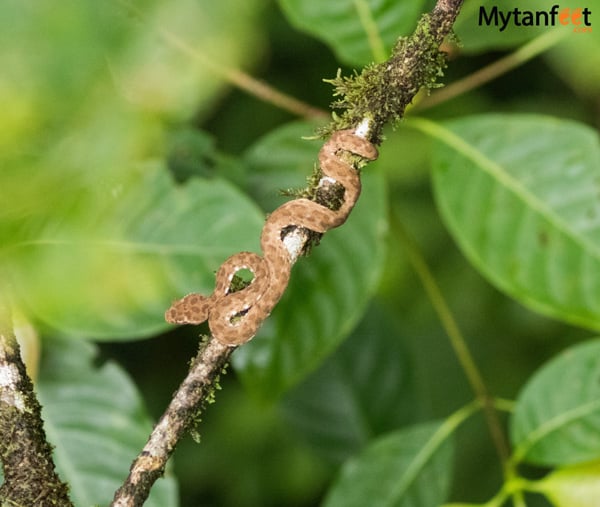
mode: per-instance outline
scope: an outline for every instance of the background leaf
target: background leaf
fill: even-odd
[[[304,381],[285,396],[282,406],[285,418],[291,428],[297,431],[317,453],[336,463],[340,463],[357,452],[375,437],[411,422],[415,419],[415,397],[412,372],[409,364],[407,347],[400,338],[397,327],[381,307],[372,303],[363,320],[338,350]]]
[[[454,26],[454,30],[460,43],[461,51],[468,53],[476,53],[488,50],[497,50],[514,48],[548,31],[549,27],[523,26],[516,26],[513,22],[514,16],[510,15],[510,20],[505,29],[501,30],[503,24],[499,15],[493,16],[494,8],[506,15],[506,12],[511,12],[515,8],[492,0],[482,0],[478,2],[465,2]],[[537,0],[533,0],[519,11],[534,9],[538,7],[542,10],[542,5],[536,5]],[[491,26],[486,26],[486,19],[492,18]],[[499,24],[495,25],[496,20]]]
[[[600,373],[600,339],[569,348],[538,371],[527,384],[519,396],[511,422],[511,440],[516,447],[515,453],[519,460],[540,465],[550,466],[575,464],[600,459],[600,387],[598,380]]]
[[[596,98],[600,92],[600,32],[596,30],[588,33],[572,33],[559,45],[554,48],[545,55],[546,59],[557,73],[582,97]]]
[[[162,209],[160,217],[153,206],[179,205],[184,213],[193,194],[177,197],[166,174],[160,174],[159,160],[166,157],[169,141],[164,128],[195,116],[200,119],[210,108],[210,99],[223,88],[222,68],[211,65],[207,58],[216,55],[220,66],[251,63],[259,42],[256,31],[257,2],[249,1],[240,6],[233,0],[203,6],[194,0],[147,2],[139,8],[125,2],[64,1],[59,7],[45,0],[34,6],[12,0],[0,4],[0,63],[4,71],[0,79],[0,108],[8,112],[0,118],[0,201],[0,271],[17,291],[22,307],[67,335],[107,338],[142,336],[165,328],[158,323],[170,297],[181,296],[176,290],[167,291],[170,284],[184,285],[181,272],[163,259],[174,245],[165,245],[155,229],[185,227],[188,234],[202,237],[206,224],[199,221],[190,229],[191,222],[175,210]],[[249,210],[247,200],[239,206],[245,220],[228,230],[227,221],[238,218],[225,199],[217,212],[218,220],[207,210],[212,227],[235,235],[257,217],[256,210]],[[197,197],[209,201],[205,192],[223,199],[240,195],[213,183],[214,189],[204,188]],[[234,3],[238,17],[227,14]],[[212,252],[204,260],[219,254]]]
[[[424,0],[338,0],[324,3],[317,0],[280,0],[280,5],[289,19],[296,27],[317,37],[329,45],[340,59],[348,64],[361,66],[376,61],[381,61],[389,56],[391,49],[398,37],[412,32],[421,12]]]
[[[263,215],[244,195],[223,180],[190,180],[185,186],[177,187],[162,166],[144,166],[128,179],[118,179],[102,193],[106,203],[96,208],[86,224],[79,216],[77,224],[68,226],[47,221],[39,226],[32,237],[12,246],[9,252],[8,270],[22,306],[64,334],[75,337],[84,336],[110,340],[141,337],[167,328],[162,316],[172,300],[194,291],[210,293],[214,287],[214,272],[226,257],[241,250],[257,248]]]
[[[471,262],[498,287],[529,307],[554,317],[596,329],[600,327],[600,202],[597,197],[599,188],[600,151],[596,132],[581,124],[548,117],[521,115],[484,115],[444,123],[446,130],[433,126],[429,132],[444,142],[435,146],[433,158],[433,178],[435,194],[442,215],[454,237]]]
[[[59,475],[70,485],[70,497],[76,506],[108,505],[117,489],[127,476],[130,464],[145,443],[152,427],[151,421],[146,413],[139,395],[130,379],[115,363],[109,362],[98,368],[92,367],[96,352],[94,346],[81,341],[53,341],[46,344],[36,389],[41,403],[46,433],[51,444],[55,446],[54,457]],[[149,499],[145,504],[150,507],[178,506],[176,481],[168,473],[156,483]]]
[[[358,457],[347,462],[342,468],[340,475],[325,500],[324,507],[361,507],[365,505],[376,507],[437,507],[446,500],[449,484],[449,473],[452,457],[452,446],[450,440],[436,441],[436,433],[440,428],[441,424],[430,422],[405,429],[389,434],[375,441]]]
[[[0,119],[0,142],[2,161],[7,164],[8,173],[0,174],[4,196],[19,210],[24,206],[45,206],[45,212],[55,211],[48,194],[38,193],[49,172],[58,174],[62,185],[71,185],[71,178],[85,182],[88,175],[97,182],[97,172],[122,172],[134,162],[156,155],[162,147],[163,120],[182,121],[210,109],[211,99],[224,85],[218,68],[208,64],[208,55],[216,55],[220,66],[252,63],[258,44],[256,17],[259,11],[257,2],[251,0],[240,5],[234,0],[202,5],[192,0],[147,2],[139,11],[127,3],[65,0],[58,6],[46,0],[33,6],[13,0],[0,4],[0,62],[4,71],[0,79],[0,106],[5,113]],[[238,16],[226,16],[233,4]],[[178,37],[179,47],[166,34]],[[200,63],[185,51],[190,48]],[[228,33],[237,33],[234,39]]]
[[[9,262],[20,262],[12,246],[55,230],[76,239],[102,234],[111,238],[109,224],[119,215],[110,205],[120,201],[119,187],[167,164],[181,183],[194,175],[210,178],[225,176],[243,188],[249,180],[267,211],[284,200],[276,198],[276,187],[301,186],[310,168],[303,167],[280,184],[276,165],[268,176],[247,177],[235,158],[221,157],[215,146],[237,155],[260,135],[291,119],[292,115],[239,90],[226,91],[212,66],[203,60],[207,55],[232,69],[248,65],[259,79],[308,103],[323,107],[331,101],[331,87],[321,82],[341,65],[320,41],[292,29],[275,2],[227,0],[217,3],[156,0],[139,3],[140,15],[122,3],[67,0],[63,2],[7,0],[0,3],[0,108],[0,279],[5,280]],[[430,195],[429,168],[422,160],[430,154],[430,143],[423,135],[401,129],[387,135],[375,172],[387,171],[386,187],[395,211],[416,238],[463,331],[492,392],[511,398],[538,365],[575,340],[587,338],[587,332],[534,314],[493,289],[460,255],[440,220]],[[277,420],[275,408],[254,402],[237,385],[235,375],[227,375],[225,387],[203,421],[201,449],[188,438],[179,444],[175,464],[185,506],[215,504],[222,507],[311,506],[318,504],[331,478],[331,465],[319,455],[311,455],[287,424]],[[394,320],[412,358],[408,366],[416,379],[417,403],[406,416],[440,420],[471,395],[440,326],[402,252],[404,247],[393,227],[387,237],[390,244],[378,296],[388,318]],[[488,111],[525,111],[557,115],[597,126],[593,45],[588,34],[569,34],[564,37],[581,47],[576,51],[567,48],[558,60],[553,52],[434,110],[437,119]],[[185,372],[188,360],[197,350],[197,328],[186,326],[142,343],[104,343],[101,350],[130,369],[155,415],[159,415]],[[497,493],[503,475],[483,423],[474,419],[458,435],[461,450],[453,472],[453,500],[483,501]],[[520,33],[499,33],[496,27],[474,25],[459,27],[464,57],[451,60],[447,76],[468,75],[499,56],[494,50],[513,48]],[[138,255],[112,257],[111,273],[139,271],[139,289],[162,292],[166,303],[189,288],[179,275],[184,252],[157,264]],[[189,255],[190,289],[214,286],[213,266],[196,264]],[[376,32],[359,20],[357,45],[366,62],[372,60]],[[155,29],[168,29],[191,52],[184,58]],[[113,276],[97,276],[86,285],[105,291]],[[62,292],[62,284],[76,284],[72,278],[55,279],[45,293]],[[364,316],[364,327],[376,330],[381,316],[369,311]],[[377,413],[382,427],[399,415],[391,408]],[[73,263],[73,272],[56,260],[60,273],[82,272],[85,259]],[[134,307],[136,327],[149,324]],[[348,450],[366,434],[359,431],[348,441]],[[323,362],[324,356],[309,357],[310,369]],[[360,395],[360,386],[353,382],[344,392]],[[315,8],[326,14],[333,2],[323,2]],[[480,4],[464,3],[463,14]],[[344,344],[339,350],[345,360],[349,351]],[[283,151],[270,153],[273,158],[285,158]],[[589,94],[579,83],[585,79],[590,86]],[[537,0],[530,0],[525,8],[537,8]],[[151,322],[160,322],[161,307]],[[75,249],[68,251],[69,261],[76,257]],[[386,51],[396,34],[382,45]],[[124,236],[122,221],[116,230]],[[364,178],[374,175],[369,166]],[[568,192],[567,177],[561,192]],[[297,135],[311,134],[311,127]]]
[[[363,192],[348,221],[340,228],[327,233],[320,246],[312,252],[309,259],[300,259],[293,269],[290,284],[284,296],[255,339],[233,355],[233,363],[246,385],[258,395],[268,398],[277,397],[315,368],[340,342],[358,322],[377,284],[383,263],[385,233],[387,228],[385,191],[382,176],[377,174],[376,164],[370,164],[363,172]],[[317,159],[317,153],[322,142],[311,142],[301,139],[300,134],[307,135],[313,131],[305,124],[291,124],[275,131],[258,142],[247,155],[247,160],[256,175],[275,170],[281,175],[296,173],[299,184],[309,174]],[[278,153],[286,153],[284,161]]]

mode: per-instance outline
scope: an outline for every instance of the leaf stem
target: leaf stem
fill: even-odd
[[[397,217],[393,216],[394,229],[398,232],[401,241],[404,245],[410,263],[417,274],[446,333],[457,358],[477,399],[481,402],[490,433],[500,459],[503,465],[508,462],[510,453],[506,439],[492,398],[455,319],[432,273],[415,241],[403,224]]]
[[[387,58],[386,50],[377,25],[373,17],[370,6],[366,0],[354,0],[354,4],[361,24],[367,36],[369,44],[373,57],[376,62],[384,62]]]
[[[405,492],[408,485],[414,483],[415,479],[422,470],[431,457],[460,425],[467,419],[479,410],[480,406],[479,400],[473,400],[472,402],[462,407],[449,416],[444,421],[420,450],[404,473],[402,479],[395,485],[395,491],[400,491]],[[391,494],[390,498],[400,498],[401,494]]]
[[[296,115],[309,119],[322,118],[329,118],[330,114],[321,109],[317,108],[286,94],[238,69],[224,66],[212,60],[169,30],[159,28],[159,33],[165,42],[187,55],[193,60],[203,64],[231,84],[257,98]]]
[[[467,92],[477,88],[527,62],[548,49],[562,40],[570,32],[560,29],[555,29],[539,36],[512,53],[445,87],[440,89],[432,94],[414,107],[412,111],[419,111],[433,107]]]
[[[269,103],[292,114],[309,119],[327,119],[331,116],[327,111],[317,108],[280,91],[264,82],[255,78],[239,69],[228,67],[218,63],[171,31],[167,29],[158,27],[157,31],[166,44],[186,55],[192,60],[206,67],[230,84],[265,102]],[[119,0],[121,4],[139,20],[144,20],[141,11],[128,0]]]

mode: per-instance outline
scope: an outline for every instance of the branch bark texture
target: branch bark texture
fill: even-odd
[[[13,331],[10,311],[8,305],[0,299],[0,458],[3,468],[4,482],[0,488],[0,505],[51,507],[73,507],[68,495],[68,487],[60,479],[56,473],[52,457],[52,448],[47,441],[41,416],[41,408],[34,393],[32,383],[26,372],[25,366],[21,359],[19,346]]]
[[[163,475],[167,462],[179,440],[194,426],[205,403],[212,400],[218,379],[234,348],[221,344],[217,340],[211,339],[201,345],[200,351],[191,365],[188,375],[178,389],[165,412],[154,429],[147,443],[130,468],[130,472],[123,486],[116,492],[111,507],[135,507],[142,506],[148,496],[155,481]]]
[[[355,129],[356,134],[375,144],[381,144],[382,130],[387,123],[401,119],[407,106],[422,87],[432,87],[445,66],[445,58],[439,48],[445,37],[449,35],[463,0],[438,0],[434,10],[422,17],[414,34],[398,41],[389,60],[380,64],[368,66],[361,74],[348,78],[338,77],[332,81],[338,99],[332,106],[343,109],[343,113],[321,132],[325,136],[340,130]],[[167,462],[180,438],[192,427],[206,400],[212,396],[215,382],[235,347],[224,345],[210,338],[204,345],[192,365],[189,373],[151,435],[149,441],[132,465],[129,476],[122,487],[118,490],[111,505],[115,507],[135,507],[143,505],[153,484],[163,473]],[[306,190],[304,194],[325,207],[339,199],[339,190],[336,185],[321,178],[315,180],[314,186]],[[295,260],[299,252],[305,252],[320,239],[320,235],[302,228],[294,228],[284,239],[295,246],[290,251],[290,257]]]
[[[340,115],[334,117],[334,121],[321,132],[328,135],[333,131],[355,127],[366,121],[370,122],[365,138],[376,144],[381,144],[383,128],[389,123],[398,122],[404,115],[406,108],[422,88],[430,89],[437,86],[437,81],[446,66],[446,55],[439,50],[440,45],[451,32],[453,24],[459,12],[462,0],[438,0],[433,11],[422,16],[412,36],[399,38],[394,47],[390,58],[383,63],[368,65],[360,74],[347,77],[338,76],[329,82],[335,86],[334,95],[340,98],[332,104],[333,108],[343,110]]]

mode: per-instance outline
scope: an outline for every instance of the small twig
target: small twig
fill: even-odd
[[[236,68],[224,66],[189,44],[171,30],[159,27],[157,31],[166,44],[186,55],[193,61],[207,68],[230,84],[265,102],[273,105],[292,114],[309,119],[318,119],[329,118],[329,113],[304,102],[280,91],[266,83]],[[143,15],[139,8],[128,0],[119,0],[122,5],[134,16],[143,22]]]
[[[73,507],[68,495],[68,488],[57,475],[52,457],[52,448],[47,441],[41,416],[41,408],[35,396],[32,383],[28,376],[20,355],[20,349],[13,331],[10,308],[0,295],[0,458],[3,468],[4,482],[0,488],[0,505]]]
[[[209,68],[214,73],[220,76],[228,82],[251,95],[293,114],[310,119],[328,118],[330,114],[284,93],[238,69],[223,66],[210,59],[194,48],[189,46],[185,41],[169,30],[160,29],[159,32],[163,40],[194,60]]]
[[[561,41],[569,32],[564,30],[556,29],[557,30],[546,32],[539,36],[512,53],[447,86],[435,92],[414,107],[413,111],[419,111],[436,106],[455,97],[479,87],[525,63]]]
[[[373,58],[376,62],[384,61],[387,57],[387,52],[378,27],[373,17],[373,13],[370,6],[366,0],[354,0],[354,6],[363,29],[368,38],[369,44]]]
[[[357,108],[348,100],[345,104],[349,106],[344,114],[336,119],[328,131],[354,128],[357,135],[375,143],[381,142],[381,130],[385,123],[402,117],[405,109],[422,86],[429,86],[440,75],[442,62],[439,53],[439,46],[450,31],[463,0],[439,0],[431,14],[423,16],[413,36],[400,40],[389,61],[366,68],[364,72],[371,72],[369,79],[360,80],[360,75],[355,83],[345,79],[344,84],[354,88],[354,97],[361,101],[368,93],[375,92],[379,100],[362,102]],[[187,376],[141,452],[132,465],[129,476],[124,484],[117,492],[111,505],[115,507],[139,507],[145,501],[153,484],[162,474],[167,461],[179,440],[192,426],[207,398],[212,395],[215,380],[235,347],[224,346],[211,337],[201,350]],[[314,234],[301,228],[297,228],[283,239],[293,259],[315,240]],[[321,180],[311,192],[319,203],[319,196],[327,201],[327,190]],[[172,34],[165,31],[163,36],[188,53],[190,49]],[[189,55],[203,60],[202,56],[192,51]],[[345,94],[338,89],[338,95]]]
[[[414,240],[401,222],[394,217],[394,230],[398,232],[408,257],[409,261],[420,280],[438,317],[449,339],[452,348],[458,360],[477,399],[481,404],[488,428],[499,457],[503,465],[507,463],[509,458],[509,447],[498,414],[494,399],[492,398],[462,333],[437,283]]]

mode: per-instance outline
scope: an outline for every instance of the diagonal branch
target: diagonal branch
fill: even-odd
[[[221,344],[216,340],[209,340],[202,344],[199,353],[191,365],[189,373],[178,389],[165,412],[154,429],[147,443],[132,465],[126,481],[116,493],[111,507],[127,507],[142,506],[148,496],[155,481],[163,475],[166,463],[178,442],[194,425],[204,404],[212,398],[218,379],[228,360],[233,348]]]
[[[340,116],[335,116],[331,125],[322,131],[322,135],[330,135],[335,131],[353,129],[357,135],[375,144],[381,144],[383,125],[402,118],[406,107],[423,86],[431,87],[440,75],[445,64],[445,59],[439,48],[445,37],[449,34],[463,0],[439,0],[432,12],[423,16],[412,36],[400,39],[388,61],[366,67],[362,74],[349,78],[338,77],[332,81],[336,88],[336,95],[343,97],[333,105],[345,110]],[[193,426],[194,422],[208,397],[212,396],[216,379],[235,348],[224,345],[211,338],[201,349],[190,369],[189,373],[153,432],[147,444],[131,466],[130,473],[122,487],[116,492],[112,507],[137,507],[143,505],[155,480],[162,475],[167,462],[177,443]],[[293,261],[315,241],[314,232],[301,228],[294,228],[284,239]],[[335,189],[324,177],[306,192],[313,196],[315,201],[325,206],[331,201],[339,198]]]

